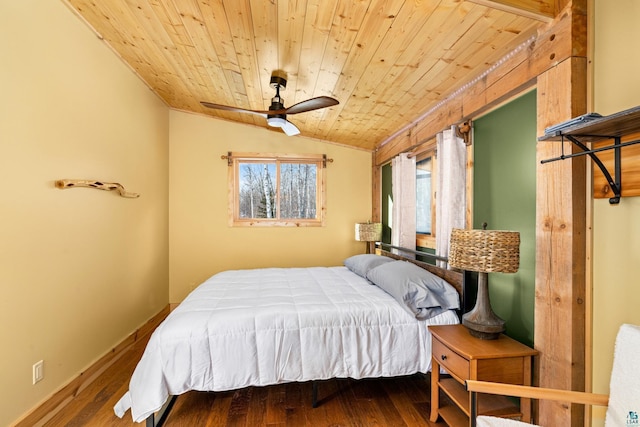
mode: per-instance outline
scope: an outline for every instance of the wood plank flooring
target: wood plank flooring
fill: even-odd
[[[235,391],[211,393],[199,392],[190,392],[178,397],[165,425],[169,427],[186,426],[215,427],[219,426],[274,427],[323,426],[331,427],[350,426],[445,426],[442,422],[436,424],[428,421],[430,409],[429,375],[416,375],[405,377],[361,380],[337,379],[319,382],[319,405],[316,409],[311,406],[311,383],[295,383],[263,387],[251,387]],[[115,416],[113,407],[117,401],[127,390],[130,377],[144,349],[147,339],[143,339],[128,350],[95,381],[83,390],[63,409],[41,425],[49,427],[58,426],[145,426],[132,422],[129,411],[122,420]]]

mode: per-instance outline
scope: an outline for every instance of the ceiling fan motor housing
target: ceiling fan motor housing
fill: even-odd
[[[274,127],[282,127],[286,121],[286,114],[273,114],[275,115],[267,114],[267,125]],[[281,103],[272,103],[272,104],[269,108],[269,110],[279,110],[283,108]]]
[[[272,75],[270,81],[270,86],[276,90],[276,95],[272,99],[271,106],[270,104],[269,110],[273,111],[282,110],[284,109],[284,104],[283,100],[280,96],[280,90],[285,90],[287,81],[285,78],[276,75]],[[282,127],[284,122],[286,122],[286,114],[275,114],[273,115],[267,115],[267,122],[270,126],[277,127]]]
[[[281,123],[282,121],[286,121],[286,114],[267,114],[267,122],[270,126],[274,126],[274,123]],[[272,98],[272,102],[269,108],[270,111],[274,111],[283,110],[284,108],[283,101],[277,94],[276,97]],[[282,119],[280,120],[271,120],[273,119]],[[279,125],[275,127],[281,127]]]

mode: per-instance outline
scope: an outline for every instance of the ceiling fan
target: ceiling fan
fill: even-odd
[[[291,136],[299,134],[300,130],[292,123],[286,119],[287,114],[296,114],[324,108],[339,104],[339,101],[331,97],[323,96],[312,98],[295,104],[287,108],[284,107],[283,99],[280,96],[280,90],[285,90],[287,79],[275,73],[271,75],[270,86],[274,88],[276,92],[267,111],[245,109],[236,107],[201,101],[202,105],[209,108],[244,113],[259,115],[265,117],[269,126],[274,127],[281,128],[287,136]]]

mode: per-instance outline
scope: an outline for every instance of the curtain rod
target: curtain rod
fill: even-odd
[[[305,157],[305,155],[281,155],[275,154],[263,155],[259,154],[251,155],[236,155],[234,156],[232,152],[229,152],[225,155],[221,155],[221,160],[228,160],[228,166],[233,166],[233,158],[243,158],[252,160],[261,158],[268,159],[277,159],[281,160],[283,159],[290,158],[294,160],[322,161],[324,169],[327,163],[333,163],[334,159],[332,158],[327,158],[326,154],[316,155],[322,157]]]

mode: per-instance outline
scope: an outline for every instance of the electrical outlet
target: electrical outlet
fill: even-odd
[[[32,370],[33,384],[35,384],[43,379],[44,375],[44,361],[42,360],[40,361],[39,361],[33,365]]]

